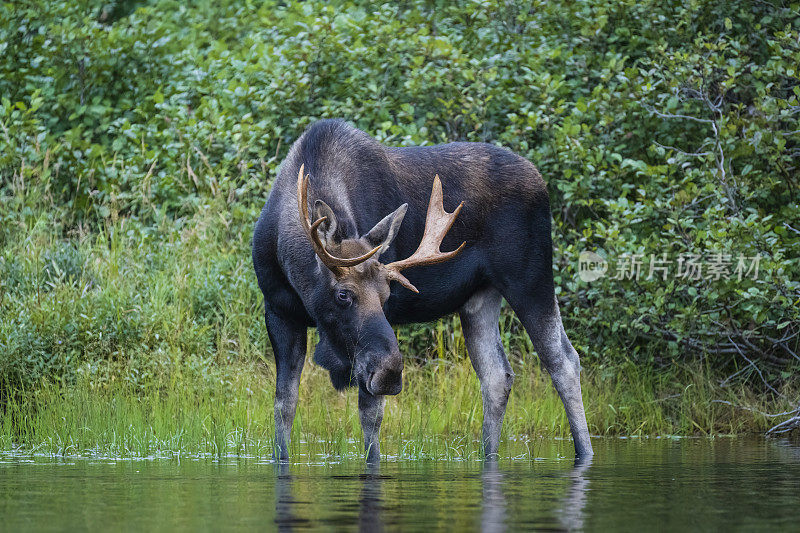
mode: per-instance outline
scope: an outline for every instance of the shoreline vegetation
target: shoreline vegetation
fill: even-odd
[[[273,390],[272,367],[256,364],[227,368],[215,375],[186,375],[141,387],[117,379],[97,387],[83,377],[69,385],[52,383],[40,387],[23,401],[7,401],[0,426],[0,451],[23,455],[48,455],[125,457],[243,456],[271,458],[273,433],[272,410]],[[766,402],[744,388],[716,387],[700,367],[645,374],[634,367],[624,368],[612,377],[604,377],[601,372],[587,372],[582,381],[591,435],[601,437],[761,437],[775,422],[763,413],[791,410],[789,402]],[[399,396],[388,398],[381,438],[383,454],[397,459],[470,460],[481,459],[480,439],[481,403],[478,383],[466,357],[448,356],[424,366],[407,366],[404,391]],[[292,458],[296,461],[339,461],[363,457],[355,393],[334,391],[323,368],[306,363],[292,442]],[[570,458],[573,452],[563,407],[547,377],[533,358],[515,365],[517,380],[510,399],[501,442],[500,458],[536,459],[541,448],[551,451],[554,439],[564,441],[559,454]]]
[[[800,425],[800,251],[798,159],[800,152],[800,19],[794,9],[773,2],[715,1],[690,6],[681,1],[483,2],[469,4],[412,1],[375,7],[374,2],[253,3],[229,0],[188,5],[174,0],[33,1],[0,4],[0,406],[0,450],[130,456],[181,453],[268,455],[271,451],[274,368],[250,255],[252,229],[287,149],[308,125],[320,118],[344,118],[391,147],[475,140],[503,145],[535,163],[548,184],[553,215],[554,269],[562,318],[584,368],[582,386],[592,435],[762,435],[767,431],[796,436]],[[396,328],[406,367],[404,392],[388,400],[381,438],[383,453],[407,457],[476,458],[482,413],[479,388],[465,351],[457,316],[433,323]],[[501,455],[536,457],[536,442],[569,438],[564,411],[517,318],[505,307],[501,316],[502,339],[516,376],[504,425]],[[292,441],[328,458],[360,455],[355,393],[337,393],[308,356]],[[745,276],[678,276],[678,259],[692,256],[705,266],[743,257],[760,269]],[[586,252],[609,273],[588,282],[579,276],[579,257]],[[642,276],[616,276],[621,261],[641,257]],[[671,262],[663,275],[646,275],[654,257]]]

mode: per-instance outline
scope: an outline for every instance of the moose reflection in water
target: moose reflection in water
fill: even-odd
[[[357,522],[361,531],[382,531],[387,528],[392,529],[409,522],[419,525],[427,519],[437,521],[435,514],[427,517],[425,512],[413,504],[422,497],[420,493],[428,490],[422,480],[395,474],[381,474],[381,466],[368,464],[360,474],[339,477],[342,482],[358,480],[358,486],[344,483],[347,487],[333,496],[336,507],[328,516],[340,516],[344,519],[341,525],[330,519],[324,524],[332,526],[352,524],[351,507],[358,501]],[[514,474],[506,471],[495,460],[483,463],[480,475],[480,487],[470,483],[458,496],[467,500],[476,499],[480,488],[480,514],[472,525],[484,532],[498,532],[507,530],[510,511],[506,485],[515,483]],[[549,516],[540,517],[541,525],[550,525],[568,530],[578,530],[583,527],[589,482],[586,475],[591,465],[591,458],[576,459],[573,467],[547,476],[548,483],[554,482],[561,488],[554,491],[563,495],[551,509]],[[290,471],[294,467],[286,463],[276,463],[275,522],[279,531],[290,531],[320,524],[315,518],[313,502],[298,496],[298,485],[313,484],[313,480],[297,477]],[[437,493],[431,492],[427,497],[433,504],[434,513],[439,506],[436,505]],[[392,487],[390,495],[385,494],[388,484]]]

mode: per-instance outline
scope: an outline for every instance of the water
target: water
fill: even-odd
[[[800,531],[800,447],[783,443],[729,439],[706,440],[698,439],[595,439],[596,456],[591,464],[575,465],[571,459],[503,460],[493,466],[474,461],[385,461],[377,471],[353,461],[336,464],[278,464],[256,459],[137,460],[24,458],[0,454],[0,530],[230,530],[234,529],[291,530],[318,529],[381,531],[431,529],[500,531],[521,529],[626,531],[653,530],[777,530]],[[541,452],[565,451],[563,443]]]

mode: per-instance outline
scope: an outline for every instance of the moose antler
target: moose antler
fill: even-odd
[[[310,221],[308,210],[308,184],[309,180],[308,176],[304,175],[304,164],[302,164],[299,171],[297,186],[297,195],[298,207],[302,226],[305,232],[311,241],[312,247],[323,263],[327,267],[336,274],[340,273],[340,268],[345,267],[351,267],[362,263],[371,257],[379,251],[381,247],[380,245],[374,248],[365,254],[354,258],[341,258],[331,255],[326,249],[319,236],[317,229],[328,217],[322,217],[312,223]]]
[[[459,254],[467,243],[463,242],[456,250],[448,252],[441,252],[440,247],[443,239],[453,224],[464,204],[463,200],[452,213],[447,213],[443,206],[443,192],[440,179],[437,173],[434,179],[432,192],[430,197],[423,236],[417,250],[408,258],[385,265],[389,278],[397,281],[413,292],[419,293],[418,289],[403,276],[400,271],[409,267],[427,265],[443,262],[448,260]]]

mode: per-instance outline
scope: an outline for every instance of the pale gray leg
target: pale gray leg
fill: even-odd
[[[480,382],[483,404],[483,437],[484,453],[487,458],[496,458],[498,450],[503,419],[514,375],[502,346],[498,324],[502,297],[494,288],[487,288],[473,295],[459,312],[464,336],[469,356]]]
[[[366,458],[367,463],[380,463],[380,450],[379,439],[380,427],[383,419],[385,399],[383,396],[374,396],[363,390],[359,386],[359,394],[358,403],[359,413],[364,439]]]
[[[553,383],[564,405],[573,438],[576,453],[578,457],[592,456],[593,451],[588,430],[581,392],[580,375],[581,368],[578,354],[570,342],[564,330],[557,302],[554,300],[553,307],[542,313],[529,313],[519,317],[529,334],[540,359],[552,378]]]

